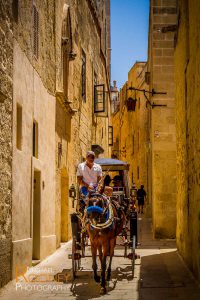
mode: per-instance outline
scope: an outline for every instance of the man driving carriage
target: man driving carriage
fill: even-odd
[[[77,212],[71,215],[73,241],[72,242],[72,273],[74,277],[77,271],[80,267],[77,262],[83,257],[85,257],[85,247],[88,238],[90,239],[92,258],[92,266],[94,273],[94,278],[96,282],[100,282],[101,279],[101,292],[105,294],[106,292],[106,280],[109,280],[111,273],[111,268],[112,258],[114,255],[114,249],[116,245],[117,237],[121,238],[125,248],[123,257],[127,257],[132,260],[132,265],[133,266],[135,258],[135,236],[132,236],[130,242],[128,240],[128,235],[126,231],[127,218],[126,217],[126,210],[123,206],[123,201],[128,200],[129,193],[128,186],[128,180],[126,184],[126,172],[122,172],[128,169],[127,163],[110,159],[98,159],[94,161],[95,157],[94,152],[88,151],[86,155],[86,161],[79,164],[77,172],[77,178],[81,195],[79,203],[83,202],[84,207],[77,207]],[[97,251],[98,249],[101,266],[101,278],[97,273],[97,265],[96,261]],[[106,265],[107,257],[109,257],[109,261],[106,278]],[[110,175],[111,171],[115,172],[115,177],[111,179]],[[128,245],[131,249],[132,253],[127,254],[127,249]],[[106,172],[103,177],[102,173],[102,169]],[[134,268],[132,267],[132,274],[134,277]],[[116,171],[119,171],[119,175],[116,175]],[[82,216],[78,213],[82,211]],[[118,188],[114,191],[115,186]],[[111,180],[113,182],[110,187]]]
[[[80,189],[81,199],[81,203],[84,210],[86,195],[87,197],[88,192],[94,190],[97,186],[102,177],[102,169],[100,165],[95,163],[94,164],[95,154],[93,151],[88,151],[86,154],[86,161],[78,165],[77,174],[77,179]]]

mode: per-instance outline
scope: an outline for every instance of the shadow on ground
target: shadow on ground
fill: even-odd
[[[152,255],[147,255],[141,258],[140,282],[139,287],[140,300],[154,300],[156,299],[163,300],[175,299],[180,300],[195,300],[200,299],[200,290],[199,286],[195,283],[194,279],[185,266],[183,262],[176,251],[169,251],[169,248],[167,253],[163,249],[163,253]]]
[[[71,270],[64,269],[61,273],[58,273],[55,277],[58,281],[58,278],[65,283],[67,283],[71,282],[71,289],[70,289],[74,297],[78,300],[85,300],[102,297],[100,293],[100,287],[101,289],[100,283],[96,283],[94,279],[93,278],[93,271],[88,271],[83,269],[79,271],[78,270],[77,276],[73,282],[71,279]],[[119,267],[112,271],[111,278],[111,279],[107,284],[107,295],[115,289],[117,284],[122,281],[125,280],[129,282],[133,281],[132,274],[132,269],[130,265],[129,263],[129,265],[123,268]],[[100,276],[100,271],[99,274]]]

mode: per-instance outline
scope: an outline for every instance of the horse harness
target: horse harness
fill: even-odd
[[[110,197],[100,194],[94,194],[94,196],[89,199],[88,200],[88,204],[86,207],[87,214],[87,218],[84,220],[85,226],[88,222],[90,224],[91,228],[101,230],[108,228],[113,226],[115,220],[119,225],[121,223],[122,213],[122,209],[119,204],[115,201],[110,199]],[[95,204],[99,201],[103,202],[103,208],[102,206],[103,212],[102,210],[101,216],[103,216],[107,215],[106,221],[103,223],[98,223],[94,224],[88,215],[88,208],[91,208],[91,212],[93,209],[90,207],[94,207],[98,205]],[[114,216],[113,206],[115,207],[117,214],[117,216]],[[88,205],[91,204],[93,205]]]

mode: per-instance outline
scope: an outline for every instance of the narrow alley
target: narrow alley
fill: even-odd
[[[143,215],[139,215],[138,221],[139,229],[139,245],[137,251],[141,258],[136,260],[134,280],[131,276],[131,264],[130,260],[123,258],[115,257],[113,261],[111,281],[108,284],[108,293],[105,295],[100,295],[100,285],[96,283],[93,278],[92,263],[92,258],[83,258],[81,262],[81,269],[78,273],[77,277],[73,282],[71,279],[71,260],[67,258],[71,251],[71,242],[65,243],[52,255],[36,266],[32,268],[22,276],[18,278],[18,283],[15,279],[0,291],[0,300],[24,300],[28,299],[32,300],[43,299],[55,300],[74,299],[87,300],[91,299],[134,300],[153,300],[157,299],[162,300],[174,299],[181,300],[196,300],[200,298],[200,290],[198,285],[178,254],[174,240],[156,240],[152,238],[152,234],[151,219],[147,218]],[[115,255],[123,255],[123,249],[118,246],[115,251]],[[64,278],[65,283],[58,283],[56,280],[58,274],[64,274],[59,278]],[[88,245],[86,253],[90,254],[90,248]]]
[[[89,299],[138,300],[200,300],[200,93],[200,0],[0,0],[0,300],[72,299],[83,300]],[[99,254],[97,271],[96,255],[97,249]],[[85,257],[85,244],[89,240]]]

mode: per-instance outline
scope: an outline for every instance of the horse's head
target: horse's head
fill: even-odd
[[[105,222],[106,218],[105,213],[105,209],[107,206],[107,198],[104,196],[98,193],[93,193],[95,194],[91,194],[90,198],[88,200],[88,204],[87,211],[89,218],[95,222],[96,224]]]

